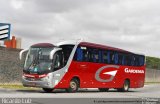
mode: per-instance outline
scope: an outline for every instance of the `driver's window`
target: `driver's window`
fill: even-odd
[[[55,58],[54,68],[59,68],[60,66],[60,58],[58,54],[57,55],[56,53]]]
[[[53,68],[55,69],[53,69],[54,71],[59,69],[63,67],[64,65],[64,60],[62,51],[59,51],[54,54],[53,64]]]

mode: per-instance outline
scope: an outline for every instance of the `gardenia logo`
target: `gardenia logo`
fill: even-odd
[[[128,73],[144,73],[144,70],[133,69],[125,68],[125,72]]]

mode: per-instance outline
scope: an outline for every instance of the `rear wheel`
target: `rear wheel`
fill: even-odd
[[[70,93],[77,92],[77,91],[79,87],[79,83],[77,79],[72,79],[70,82],[69,88],[65,90]]]
[[[98,88],[100,92],[107,92],[109,89],[110,88]]]
[[[125,80],[122,88],[116,89],[120,92],[128,92],[130,87],[130,83],[129,80]]]
[[[53,88],[42,88],[45,92],[49,93],[53,91]]]

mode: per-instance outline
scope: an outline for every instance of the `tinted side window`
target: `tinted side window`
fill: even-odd
[[[110,64],[114,64],[114,60],[115,56],[113,52],[114,51],[110,51],[110,57],[109,61],[110,59]]]
[[[131,55],[127,55],[125,59],[126,59],[126,64],[127,66],[131,66]]]
[[[102,54],[102,63],[110,63],[110,52],[106,50],[103,50],[101,54]]]
[[[132,55],[131,58],[131,66],[135,66],[135,55]]]
[[[126,65],[127,61],[126,63],[126,58],[125,54],[122,54],[122,65]]]
[[[118,53],[113,51],[110,51],[110,64],[118,64]]]
[[[87,47],[83,47],[79,46],[76,51],[74,56],[74,60],[79,61],[95,62],[97,63],[98,61],[100,64],[102,57],[101,59],[102,55],[101,50],[97,49],[95,49]]]
[[[83,61],[89,61],[88,51],[86,47],[86,50],[85,48],[81,49],[83,50]]]
[[[139,56],[139,66],[143,66],[145,61],[145,57],[143,56]]]
[[[101,50],[97,49],[90,48],[88,49],[89,55],[89,60],[90,62],[94,62],[98,63],[99,62],[100,64],[102,55],[101,52]]]
[[[92,48],[88,48],[88,52],[89,62],[93,62],[93,58],[94,56],[92,51],[93,49]]]
[[[100,49],[98,52],[99,61],[98,59],[99,63],[102,63],[102,51]]]
[[[81,46],[77,47],[74,57],[74,60],[79,61],[89,61],[89,49],[86,47]]]
[[[120,52],[118,55],[118,63],[119,65],[123,65],[123,56]]]
[[[82,61],[83,59],[83,51],[79,46],[76,51],[74,56],[74,60],[78,61]]]
[[[132,66],[143,66],[145,61],[145,57],[143,56],[138,55],[134,55],[134,65]],[[133,59],[132,60],[133,62]]]
[[[77,47],[77,48],[76,52],[74,56],[74,60],[79,61],[92,62],[101,63],[112,64],[116,64],[130,66],[143,66],[145,61],[145,57],[142,55],[129,54],[123,53],[107,50],[103,50],[86,47],[81,46]]]
[[[116,51],[114,54],[114,64],[118,64],[118,57],[119,59],[118,54]]]
[[[99,60],[99,53],[97,49],[93,49],[92,53],[93,51],[93,62],[98,62]]]

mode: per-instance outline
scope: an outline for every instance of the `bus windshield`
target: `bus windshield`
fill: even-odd
[[[41,73],[39,74],[47,73],[51,71],[51,68],[52,60],[49,59],[49,56],[50,52],[53,50],[53,46],[52,48],[38,48],[40,47],[36,48],[38,47],[34,48],[32,46],[29,50],[28,54],[27,55],[24,67],[24,72],[35,73]]]
[[[54,55],[53,60],[49,59],[50,52],[54,49],[52,48],[40,48],[34,47],[34,48],[32,47],[30,48],[28,53],[26,59],[24,67],[24,72],[27,73],[33,73],[42,74],[47,73],[58,70],[64,67],[67,63],[74,46],[75,45],[61,45],[63,46],[58,46],[63,49],[59,51],[57,51]]]

